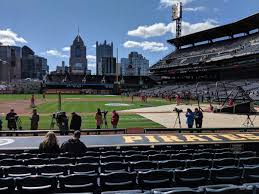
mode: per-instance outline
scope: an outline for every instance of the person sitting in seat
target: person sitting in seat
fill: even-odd
[[[75,131],[73,136],[74,137],[70,139],[62,144],[61,149],[62,152],[74,153],[77,154],[86,152],[87,149],[84,143],[80,141],[81,132],[79,131]]]
[[[49,153],[53,154],[60,153],[60,149],[58,143],[57,138],[55,134],[55,133],[50,131],[46,134],[45,138],[41,144],[40,142],[39,148],[39,152],[42,153]]]

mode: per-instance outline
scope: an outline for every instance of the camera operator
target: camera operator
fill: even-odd
[[[80,131],[82,122],[81,116],[74,112],[71,114],[72,116],[70,124],[70,128],[71,130]]]
[[[15,114],[14,109],[11,109],[9,113],[6,115],[7,125],[8,129],[11,130],[16,130],[17,128],[17,123],[16,123],[18,119],[18,117],[16,113]]]
[[[56,116],[57,125],[58,125],[60,131],[60,135],[68,135],[68,117],[67,117],[65,112],[58,112]]]
[[[105,128],[108,128],[107,115],[108,113],[109,112],[104,110],[102,113],[103,113],[103,117]]]
[[[197,108],[195,108],[195,113],[194,114],[195,118],[195,122],[196,128],[202,128],[203,119],[203,115],[202,111],[201,111]]]

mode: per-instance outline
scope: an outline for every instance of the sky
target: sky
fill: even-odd
[[[172,5],[177,2],[182,1],[184,10],[183,15],[183,34],[188,34],[221,25],[230,23],[248,16],[259,12],[259,0],[4,0],[0,0],[0,42],[5,45],[14,45],[21,46],[26,45],[32,48],[36,54],[47,58],[51,70],[55,70],[56,66],[64,60],[68,66],[69,58],[69,48],[77,34],[79,26],[81,36],[87,47],[88,66],[95,74],[95,45],[96,41],[102,42],[106,40],[114,43],[114,53],[116,57],[116,48],[118,48],[119,58],[127,57],[131,51],[136,51],[140,53],[149,60],[151,65],[168,54],[173,51],[174,47],[168,44],[167,40],[175,37],[175,24],[171,20],[171,13]]]

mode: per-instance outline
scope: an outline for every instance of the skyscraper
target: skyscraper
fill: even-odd
[[[136,52],[131,52],[128,56],[128,58],[122,58],[121,61],[121,67],[122,75],[131,76],[144,76],[148,75],[149,69],[149,60],[148,60],[140,54]]]
[[[17,79],[21,79],[21,48],[16,46],[6,46],[0,45],[0,54],[1,66],[0,64],[1,77],[0,79],[3,81],[9,81]]]
[[[78,34],[74,40],[70,50],[70,70],[72,74],[86,74],[84,73],[90,74],[90,71],[88,71],[87,57],[86,52],[86,47],[80,35]]]
[[[116,61],[115,59],[115,64],[112,63],[114,63],[113,52],[113,42],[112,42],[109,44],[107,44],[106,39],[103,44],[101,43],[96,42],[96,74],[99,75],[105,75],[112,74],[116,73],[116,69],[113,68],[114,64],[116,67]],[[111,69],[111,65],[112,66],[112,70],[107,71],[105,70]],[[103,58],[105,59],[102,59]]]
[[[48,73],[49,69],[48,65],[47,64],[47,59],[44,58],[36,55],[35,54],[33,50],[27,46],[23,46],[25,47],[22,47],[22,77],[23,79],[27,78],[38,79],[43,79],[44,76]]]

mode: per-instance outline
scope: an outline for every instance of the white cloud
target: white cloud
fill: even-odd
[[[182,2],[183,4],[184,5],[185,5],[192,2],[194,0],[160,0],[160,3],[162,7],[169,7],[177,3]]]
[[[8,45],[12,46],[16,45],[20,43],[27,43],[27,41],[23,38],[18,36],[18,34],[17,34],[10,29],[2,30],[0,28],[0,42],[4,45]]]
[[[66,47],[62,48],[62,51],[65,52],[70,52],[70,47]]]
[[[190,12],[192,12],[202,11],[206,10],[206,7],[201,6],[199,7],[194,7],[193,8],[191,7],[182,9],[185,11]]]
[[[48,50],[45,52],[41,54],[44,54],[48,56],[51,56],[64,58],[68,58],[69,56],[64,54],[61,52],[55,49],[50,49],[52,50]]]
[[[169,32],[175,34],[176,29],[175,22],[174,22],[166,25],[167,24],[162,23],[158,23],[148,26],[140,26],[135,30],[130,31],[129,30],[128,35],[137,37],[146,38],[162,36]],[[193,33],[211,28],[215,27],[217,26],[217,22],[214,20],[208,19],[207,21],[198,23],[192,24],[188,22],[182,22],[182,35],[186,35],[192,33]]]
[[[92,47],[95,48],[96,48],[96,44],[93,44]]]
[[[94,63],[89,63],[88,66],[90,68],[95,68],[96,66],[96,64]]]
[[[162,36],[163,35],[167,32],[168,32],[168,28],[166,24],[162,23],[157,23],[149,26],[145,25],[146,26],[140,26],[136,29],[131,31],[128,31],[128,35],[133,36],[146,38],[158,36]]]
[[[122,45],[126,48],[140,48],[147,51],[153,52],[157,52],[164,51],[168,50],[168,46],[167,48],[163,43],[157,42],[152,42],[146,41],[142,42],[132,41],[127,41]]]
[[[89,62],[94,63],[96,62],[96,56],[92,55],[87,55],[87,58]]]

